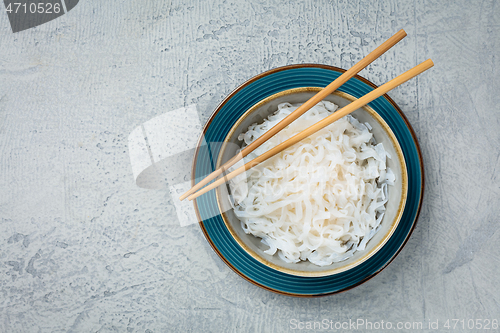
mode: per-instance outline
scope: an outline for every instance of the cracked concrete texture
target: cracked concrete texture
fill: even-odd
[[[184,332],[290,332],[290,320],[310,321],[358,319],[399,322],[439,320],[441,326],[448,319],[500,319],[500,252],[499,248],[500,184],[500,93],[500,43],[500,7],[497,1],[456,1],[452,2],[406,1],[219,1],[204,2],[184,1],[127,2],[112,0],[103,2],[81,1],[71,12],[45,25],[12,35],[5,12],[0,13],[0,253],[0,332]],[[409,36],[360,74],[379,85],[429,57],[436,63],[434,69],[388,94],[401,106],[417,133],[425,161],[426,193],[417,228],[398,258],[376,277],[349,292],[320,299],[297,299],[276,295],[252,285],[237,276],[215,255],[197,226],[179,227],[172,200],[167,192],[140,189],[134,185],[127,147],[127,135],[137,126],[158,115],[195,103],[204,122],[224,96],[250,77],[269,69],[293,63],[322,63],[348,68],[402,27]]]

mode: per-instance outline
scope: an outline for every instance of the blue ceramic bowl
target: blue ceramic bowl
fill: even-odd
[[[391,98],[385,95],[368,104],[383,120],[393,132],[401,148],[406,164],[408,180],[408,189],[404,211],[392,235],[378,251],[366,260],[352,268],[333,275],[309,277],[291,274],[275,269],[261,261],[257,260],[238,244],[227,227],[219,210],[215,191],[211,191],[195,200],[194,204],[202,230],[211,246],[224,262],[237,273],[250,282],[268,290],[283,294],[295,296],[318,296],[336,293],[355,287],[374,276],[389,264],[404,246],[415,226],[420,209],[423,193],[424,178],[421,154],[415,135],[405,116]],[[270,96],[289,89],[304,87],[324,87],[343,73],[342,69],[324,65],[307,64],[281,67],[261,74],[247,81],[231,93],[217,108],[207,123],[203,131],[205,142],[223,142],[234,125],[249,108]],[[210,172],[219,158],[217,149],[212,147],[211,155],[207,150],[201,149],[195,153],[193,165],[193,180],[203,176]],[[358,98],[373,90],[377,86],[357,75],[337,90]],[[204,215],[211,218],[203,219]]]

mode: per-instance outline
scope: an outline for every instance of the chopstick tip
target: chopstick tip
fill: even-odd
[[[423,70],[426,70],[432,68],[434,65],[433,61],[430,58],[426,60],[419,65],[420,66],[424,67],[425,69]]]

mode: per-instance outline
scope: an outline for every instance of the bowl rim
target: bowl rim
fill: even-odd
[[[400,145],[392,130],[382,117],[370,106],[366,105],[361,108],[370,114],[381,126],[388,136],[398,156],[402,173],[401,188],[401,196],[396,215],[391,222],[391,225],[386,235],[369,251],[363,254],[361,258],[349,264],[339,267],[317,271],[312,271],[296,270],[280,266],[264,258],[244,243],[233,228],[225,211],[223,212],[221,200],[221,187],[216,188],[216,199],[218,207],[225,225],[233,238],[243,250],[247,252],[254,259],[271,268],[280,272],[297,276],[308,277],[320,277],[334,275],[351,269],[363,263],[377,253],[388,241],[398,226],[403,214],[407,198],[408,188],[408,174],[405,159]],[[317,93],[323,89],[319,87],[300,87],[285,90],[269,96],[250,107],[235,123],[230,129],[223,142],[223,147],[219,153],[216,164],[216,170],[222,165],[222,158],[229,139],[233,135],[240,124],[258,108],[278,98],[289,95],[306,92],[312,92]],[[353,96],[344,92],[336,91],[331,95],[336,95],[351,102],[357,99]],[[250,237],[255,236],[247,235]]]
[[[386,99],[395,109],[405,124],[410,134],[415,146],[419,161],[419,169],[421,177],[421,185],[416,212],[412,224],[403,241],[398,248],[388,260],[375,271],[357,282],[346,287],[335,291],[318,294],[306,294],[283,291],[270,287],[250,278],[235,267],[220,251],[214,243],[204,225],[204,221],[201,218],[196,199],[193,202],[194,207],[199,226],[210,246],[220,259],[233,271],[248,282],[256,286],[277,294],[302,298],[323,297],[348,291],[366,282],[374,277],[387,267],[400,253],[407,243],[416,227],[422,208],[423,200],[425,193],[425,172],[422,152],[415,132],[408,119],[399,107],[387,93],[381,96]],[[229,93],[217,106],[212,113],[205,124],[201,132],[194,155],[192,166],[192,176],[191,183],[193,187],[196,184],[194,175],[195,175],[198,154],[200,146],[203,140],[203,135],[207,130],[216,116],[224,105],[243,89],[252,83],[262,78],[272,74],[293,69],[306,68],[318,68],[337,72],[341,74],[347,71],[346,70],[335,66],[311,63],[306,63],[302,64],[294,64],[277,67],[260,73],[246,80]],[[359,75],[353,77],[374,89],[379,86]]]

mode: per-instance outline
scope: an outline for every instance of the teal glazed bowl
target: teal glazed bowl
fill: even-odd
[[[275,269],[250,255],[233,236],[226,224],[218,206],[216,191],[211,191],[194,200],[194,207],[200,221],[200,226],[207,240],[219,257],[233,270],[248,281],[267,290],[286,295],[303,297],[322,296],[345,291],[363,283],[384,269],[396,256],[406,243],[415,227],[421,206],[424,188],[424,179],[423,164],[420,149],[413,129],[400,109],[389,96],[385,95],[368,104],[385,122],[391,129],[399,144],[406,163],[407,177],[407,192],[406,203],[397,226],[381,248],[366,260],[351,268],[333,275],[321,276],[300,276]],[[294,88],[313,87],[323,88],[342,74],[345,70],[331,66],[311,64],[304,64],[281,67],[262,73],[244,83],[227,96],[216,109],[204,127],[202,138],[207,142],[223,142],[231,130],[245,112],[256,104],[272,95]],[[197,149],[194,157],[192,175],[193,181],[209,173],[220,157],[216,147],[211,147],[211,154],[205,149]],[[339,91],[358,98],[378,87],[360,76],[356,76],[340,87]],[[211,217],[203,219],[204,215]]]

